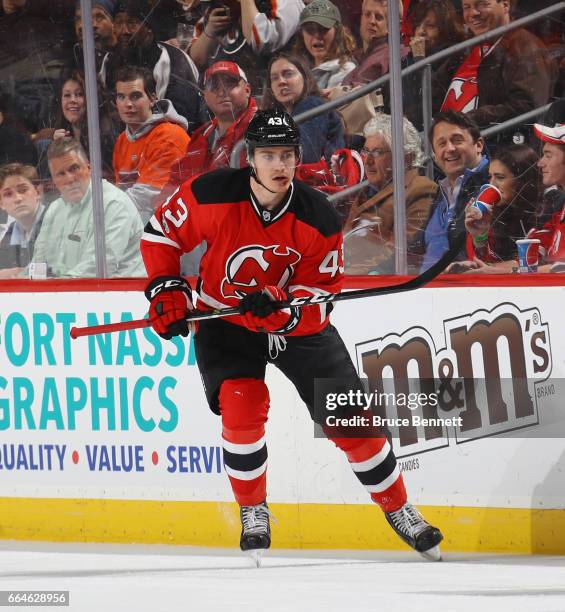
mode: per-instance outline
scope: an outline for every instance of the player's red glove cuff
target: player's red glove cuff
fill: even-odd
[[[150,302],[149,313],[149,319],[155,332],[165,339],[169,339],[177,335],[187,336],[192,327],[186,320],[187,314],[194,308],[191,299],[191,287],[184,278],[176,276],[160,276],[151,279],[145,290],[145,295]]]

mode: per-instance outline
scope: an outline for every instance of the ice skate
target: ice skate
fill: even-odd
[[[240,549],[249,553],[257,568],[260,565],[263,552],[270,547],[270,512],[266,502],[257,505],[240,507],[240,516],[242,525],[242,529],[240,541]]]
[[[388,522],[398,535],[402,539],[425,558],[432,561],[441,561],[441,556],[439,545],[443,538],[443,536],[439,530],[427,523],[418,510],[407,501],[399,510],[384,514]]]

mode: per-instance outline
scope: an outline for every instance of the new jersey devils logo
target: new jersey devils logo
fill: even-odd
[[[221,286],[222,295],[226,298],[231,297],[242,298],[249,293],[260,289],[267,285],[272,285],[284,287],[292,275],[295,267],[301,258],[300,254],[295,250],[277,245],[266,246],[252,245],[239,249],[228,258],[226,265],[226,273]]]
[[[459,111],[465,113],[476,109],[478,104],[478,91],[476,78],[454,78],[451,83],[450,87],[445,98],[442,108],[447,108]]]

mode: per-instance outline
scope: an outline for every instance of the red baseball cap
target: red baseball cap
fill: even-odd
[[[545,123],[550,125],[534,124],[534,133],[539,139],[545,142],[558,145],[565,145],[565,99],[558,99],[552,103],[545,117]]]
[[[565,145],[565,124],[557,125],[554,127],[550,127],[539,124],[534,124],[534,134],[541,140],[552,144]]]
[[[238,80],[242,79],[247,82],[247,78],[243,70],[236,63],[229,61],[218,61],[211,65],[206,71],[204,77],[204,85],[213,76],[217,74],[227,74],[236,77]]]

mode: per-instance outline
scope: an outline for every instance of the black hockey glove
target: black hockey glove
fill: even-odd
[[[277,311],[276,302],[281,301],[286,301],[290,298],[285,291],[275,286],[266,286],[263,290],[254,292],[247,295],[240,301],[239,308],[242,315],[249,313],[260,318],[265,318]]]
[[[240,312],[243,316],[244,321],[247,328],[253,331],[270,332],[279,332],[284,329],[288,323],[291,316],[290,309],[286,308],[281,310],[276,307],[276,302],[289,300],[289,296],[285,291],[275,286],[266,286],[262,290],[246,295],[241,301],[239,305]]]

